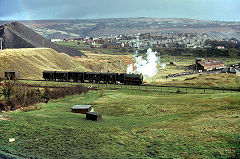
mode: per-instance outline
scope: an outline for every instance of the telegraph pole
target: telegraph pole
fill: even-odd
[[[3,39],[4,38],[0,38],[0,46],[2,51],[3,47],[3,43],[2,45],[3,41],[2,43]]]

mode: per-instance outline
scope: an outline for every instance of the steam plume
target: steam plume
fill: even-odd
[[[136,52],[135,59],[136,61],[134,65],[136,67],[136,70],[133,70],[133,65],[131,64],[129,65],[127,69],[127,73],[142,73],[144,76],[153,77],[158,73],[157,65],[160,64],[160,60],[157,56],[157,52],[153,52],[151,48],[150,47],[147,51],[147,57],[145,61],[142,56],[138,56]],[[164,69],[166,66],[167,65],[161,64],[161,65]]]

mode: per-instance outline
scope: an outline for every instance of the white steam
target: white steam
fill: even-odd
[[[157,67],[158,63],[163,68],[167,67],[166,66],[166,64],[160,64],[160,60],[157,56],[157,52],[153,52],[151,48],[150,47],[147,51],[147,58],[145,59],[144,60],[142,56],[137,56],[137,52],[135,56],[136,63],[134,65],[136,68],[136,70],[133,70],[133,66],[132,64],[128,65],[127,72],[128,73],[142,73],[144,76],[153,77],[158,73],[158,69]]]
[[[131,64],[129,64],[127,70],[127,74],[129,74],[133,72],[133,65]]]
[[[162,63],[164,64],[160,64],[160,65],[164,70],[166,68],[166,64]]]

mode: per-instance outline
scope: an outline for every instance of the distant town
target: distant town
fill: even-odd
[[[213,47],[217,49],[234,48],[240,48],[240,43],[236,38],[225,39],[209,37],[207,34],[189,33],[171,33],[141,33],[137,35],[121,35],[113,37],[99,37],[95,38],[91,37],[79,37],[68,39],[49,39],[53,42],[66,41],[81,41],[82,43],[91,47],[92,48],[108,48],[112,49],[131,48],[145,49],[150,48],[211,48]],[[78,43],[80,46],[80,42]]]

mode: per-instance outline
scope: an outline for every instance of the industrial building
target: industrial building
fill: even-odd
[[[218,69],[225,68],[225,66],[223,62],[219,60],[211,60],[205,61],[201,58],[197,58],[196,61],[196,70],[207,71]]]

